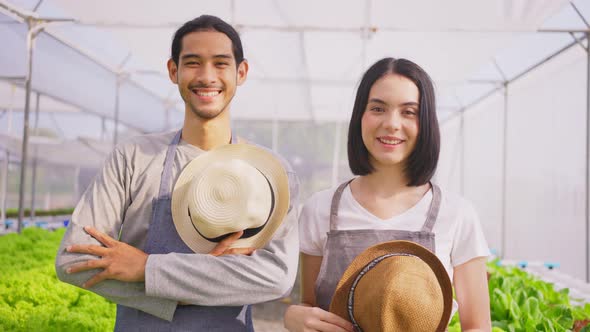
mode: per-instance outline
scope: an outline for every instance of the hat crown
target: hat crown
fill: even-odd
[[[430,267],[418,257],[407,255],[394,255],[381,260],[359,277],[353,293],[353,317],[364,331],[435,331],[443,315],[444,309],[443,293],[436,276]],[[379,282],[379,280],[387,280],[387,282]],[[380,316],[382,319],[373,319]]]
[[[175,182],[171,202],[171,209],[174,225],[180,237],[187,246],[196,253],[208,253],[229,233],[244,229],[244,235],[233,243],[229,248],[262,248],[267,244],[285,219],[290,207],[289,177],[281,160],[270,151],[264,148],[249,144],[238,143],[222,145],[199,155],[185,166]],[[206,209],[199,209],[194,198],[208,191],[211,203],[205,205]],[[208,186],[201,187],[207,180],[211,182]],[[236,182],[235,177],[246,179]],[[221,168],[221,175],[216,173]],[[230,219],[229,223],[222,222]],[[198,181],[203,181],[199,186]]]
[[[193,225],[202,235],[208,238],[214,238],[241,230],[260,227],[266,223],[272,208],[272,191],[269,183],[265,176],[256,168],[244,161],[237,159],[232,159],[227,161],[212,163],[196,176],[190,184],[188,207]]]
[[[434,253],[413,241],[396,240],[377,244],[366,249],[353,260],[344,272],[337,286],[330,305],[330,311],[345,319],[352,321],[362,331],[444,331],[448,324],[452,309],[452,285],[444,266]]]

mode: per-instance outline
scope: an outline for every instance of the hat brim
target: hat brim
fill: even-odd
[[[270,184],[275,200],[274,208],[264,228],[253,236],[236,240],[230,248],[262,248],[270,241],[273,235],[283,221],[288,211],[290,202],[288,177],[281,161],[270,152],[263,148],[248,144],[239,144],[227,144],[205,153],[192,160],[182,171],[175,184],[172,195],[171,208],[173,222],[180,237],[187,246],[196,253],[208,253],[219,243],[210,241],[197,232],[193,225],[188,212],[188,192],[191,181],[207,167],[213,163],[238,159],[246,162],[259,170],[266,178]]]
[[[414,242],[398,240],[381,243],[368,248],[355,258],[347,268],[344,273],[337,286],[330,305],[329,311],[349,321],[348,306],[347,308],[349,292],[356,277],[366,265],[379,257],[393,253],[410,254],[422,259],[433,271],[440,285],[443,295],[444,310],[437,331],[444,331],[447,327],[452,309],[452,287],[450,279],[444,266],[436,256],[436,255],[426,248]]]

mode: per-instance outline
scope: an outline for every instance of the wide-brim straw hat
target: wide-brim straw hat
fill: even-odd
[[[180,237],[188,247],[197,253],[209,253],[225,236],[244,229],[244,235],[232,244],[231,248],[262,248],[269,242],[287,214],[290,202],[288,177],[280,160],[268,150],[251,144],[226,144],[204,153],[193,160],[183,169],[174,186],[172,195],[171,210],[174,224]]]
[[[338,284],[330,306],[330,311],[353,323],[358,331],[372,332],[381,331],[427,332],[432,331],[445,331],[450,318],[452,306],[452,286],[448,275],[442,263],[431,251],[422,246],[410,241],[391,241],[378,244],[367,249],[354,259],[347,268]]]

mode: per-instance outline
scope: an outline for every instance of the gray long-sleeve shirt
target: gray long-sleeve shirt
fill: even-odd
[[[233,255],[216,257],[206,254],[185,254],[177,253],[148,255],[145,273],[145,282],[123,282],[115,280],[106,280],[89,289],[117,303],[138,309],[163,319],[172,320],[178,301],[209,306],[245,305],[272,300],[285,295],[289,292],[295,280],[298,260],[298,230],[295,204],[297,200],[298,182],[294,173],[285,162],[289,179],[291,199],[290,210],[285,220],[266,247],[256,250],[251,256]],[[167,147],[176,132],[139,136],[114,150],[99,173],[83,195],[75,210],[58,252],[56,260],[56,271],[60,280],[80,287],[86,281],[100,270],[95,270],[66,275],[65,270],[73,264],[98,257],[66,252],[65,247],[74,244],[101,244],[83,230],[83,226],[92,226],[114,238],[140,249],[144,247],[151,218],[153,200],[157,195]],[[204,151],[181,140],[176,152],[172,174],[175,180],[186,164]]]

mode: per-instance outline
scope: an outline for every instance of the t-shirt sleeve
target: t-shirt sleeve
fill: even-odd
[[[306,201],[303,207],[299,217],[300,252],[310,255],[317,256],[323,256],[323,242],[321,238],[322,233],[320,230],[322,221],[318,212],[318,194],[315,194]]]
[[[490,255],[489,248],[483,232],[479,218],[472,204],[466,200],[462,200],[459,213],[459,218],[451,252],[451,262],[453,267],[458,266],[474,258],[481,257],[486,257]]]

